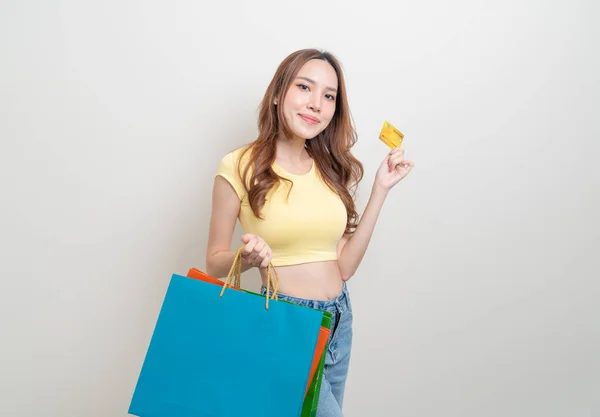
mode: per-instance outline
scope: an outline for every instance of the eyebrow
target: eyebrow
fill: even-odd
[[[302,76],[298,76],[297,78],[305,80],[313,84],[316,84],[315,81],[307,77]],[[336,93],[337,93],[337,89],[332,87],[326,87],[326,90],[332,91]]]

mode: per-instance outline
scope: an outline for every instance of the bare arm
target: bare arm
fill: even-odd
[[[369,200],[361,219],[354,233],[341,239],[338,245],[338,264],[343,281],[346,281],[352,277],[358,268],[365,254],[370,241],[381,210],[389,191],[401,180],[409,173],[414,165],[413,161],[408,161],[404,159],[404,150],[400,148],[395,148],[386,157],[378,169]]]
[[[234,231],[241,204],[240,200],[232,187],[227,180],[220,176],[215,177],[212,195],[212,206],[206,260],[207,273],[213,277],[220,278],[226,277],[233,263],[235,252],[230,250]],[[242,271],[248,270],[251,266],[244,262],[242,263]]]
[[[232,241],[232,237],[240,210],[241,204],[240,200],[230,183],[221,176],[216,176],[213,188],[211,216],[206,258],[206,272],[213,277],[220,278],[226,277],[230,270],[234,260],[235,252],[230,250]],[[242,273],[253,267],[266,268],[271,261],[272,253],[271,249],[261,237],[250,234],[243,234],[241,241],[245,246],[242,255]]]
[[[343,280],[346,281],[352,277],[358,268],[365,254],[370,241],[377,221],[383,205],[388,193],[388,190],[374,187],[367,205],[359,223],[356,229],[352,235],[343,237],[338,245],[338,263],[341,274]]]

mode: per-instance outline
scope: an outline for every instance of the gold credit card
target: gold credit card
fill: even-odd
[[[403,134],[389,122],[386,120],[384,123],[380,133],[379,138],[381,140],[388,146],[393,149],[402,145],[404,134]]]

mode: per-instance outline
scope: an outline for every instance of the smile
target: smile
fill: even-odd
[[[319,120],[313,117],[301,114],[298,115],[307,123],[313,125],[315,125],[319,123]]]

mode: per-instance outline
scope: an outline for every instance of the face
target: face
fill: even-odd
[[[301,69],[291,84],[284,99],[282,110],[286,121],[292,132],[298,137],[304,139],[311,139],[315,137],[325,129],[333,118],[335,112],[338,80],[335,70],[328,62],[318,59],[314,59],[307,62]]]

